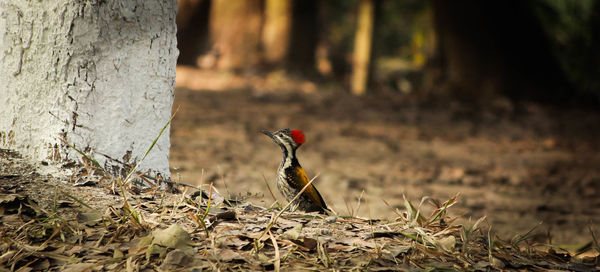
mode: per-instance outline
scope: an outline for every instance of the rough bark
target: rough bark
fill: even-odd
[[[7,0],[0,2],[0,102],[0,147],[13,149],[36,161],[58,162],[80,160],[81,156],[60,141],[62,139],[93,156],[109,170],[120,171],[123,165],[140,159],[169,118],[174,94],[174,79],[177,54],[175,32],[176,0],[62,1],[33,1]],[[167,130],[141,166],[141,170],[152,169],[168,178],[169,131]]]

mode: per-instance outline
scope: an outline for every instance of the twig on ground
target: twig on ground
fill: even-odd
[[[268,233],[273,244],[275,252],[274,268],[275,272],[279,272],[280,270],[280,264],[281,262],[279,248],[276,240],[270,230]]]

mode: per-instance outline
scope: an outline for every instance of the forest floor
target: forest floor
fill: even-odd
[[[314,85],[301,83],[301,91],[252,88],[223,91],[196,91],[176,88],[174,110],[179,109],[171,127],[171,161],[173,181],[190,184],[202,190],[187,186],[175,186],[180,190],[139,189],[97,169],[90,164],[82,166],[67,165],[74,174],[62,177],[46,175],[43,165],[31,165],[14,152],[0,149],[0,271],[166,271],[295,270],[444,271],[461,270],[598,271],[600,263],[598,236],[600,212],[600,114],[594,111],[557,109],[527,103],[518,105],[502,100],[474,107],[464,103],[425,103],[409,96],[385,93],[356,97],[328,89],[317,92]],[[286,203],[276,189],[275,172],[281,158],[281,149],[259,131],[286,128],[303,129],[308,140],[298,151],[299,159],[310,177],[318,176],[314,183],[337,216],[281,211]],[[267,183],[275,193],[270,194]]]
[[[176,90],[174,108],[180,108],[172,125],[172,144],[170,160],[174,180],[197,185],[212,182],[224,194],[268,207],[275,202],[265,183],[266,178],[278,201],[285,203],[276,188],[275,173],[282,156],[279,147],[259,131],[287,128],[303,130],[307,139],[296,155],[310,177],[320,174],[314,183],[329,206],[340,214],[372,218],[391,219],[397,216],[396,209],[403,210],[404,197],[418,203],[422,198],[447,199],[459,193],[460,204],[453,211],[466,220],[486,216],[494,231],[504,237],[526,232],[535,227],[540,239],[567,246],[579,246],[591,241],[589,226],[600,228],[600,112],[573,109],[557,109],[526,103],[517,105],[505,100],[492,101],[489,105],[472,106],[461,102],[430,104],[396,94],[380,94],[356,97],[337,91],[326,90],[317,92],[310,86],[303,91],[283,90],[258,91],[244,90],[214,91],[196,91],[180,88]]]
[[[159,186],[142,190],[91,165],[72,167],[73,175],[61,177],[42,174],[44,167],[29,164],[14,152],[0,149],[0,271],[60,271],[67,272],[100,271],[307,271],[323,270],[342,271],[508,271],[598,271],[600,246],[597,241],[576,253],[546,242],[537,242],[533,233],[524,233],[511,239],[504,239],[494,235],[484,217],[461,226],[450,213],[457,206],[456,197],[436,204],[436,209],[430,213],[420,210],[417,203],[405,202],[406,210],[391,220],[375,220],[356,217],[321,215],[286,211],[287,206],[281,209],[270,209],[224,198],[213,189],[198,190],[182,185],[183,191],[162,190]]]

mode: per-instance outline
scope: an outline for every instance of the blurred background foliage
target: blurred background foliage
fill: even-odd
[[[554,52],[569,79],[575,86],[578,91],[592,93],[598,98],[600,86],[600,38],[600,5],[599,1],[591,0],[571,1],[567,0],[549,0],[536,2],[536,14],[542,23],[546,32],[552,40],[552,44]]]
[[[471,102],[493,101],[498,99],[529,100],[553,104],[597,106],[600,96],[600,1],[588,0],[498,0],[488,1],[466,0],[449,1],[433,0],[332,0],[326,1],[304,0],[179,0],[178,26],[179,64],[192,69],[225,73],[240,77],[280,77],[300,79],[322,86],[335,86],[342,89],[354,90],[357,84],[365,85],[355,94],[389,92],[445,101],[449,98]],[[372,27],[365,25],[367,32],[360,32],[359,15],[363,8],[366,22],[372,22]],[[367,76],[363,84],[352,79],[363,68]],[[368,39],[363,47],[357,46],[361,39]]]

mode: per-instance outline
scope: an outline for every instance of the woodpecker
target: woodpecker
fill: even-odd
[[[283,194],[287,201],[291,201],[302,189],[309,181],[308,177],[298,161],[296,155],[296,151],[305,141],[305,136],[301,130],[283,129],[272,133],[268,131],[261,131],[271,138],[274,142],[280,146],[283,152],[283,159],[277,171],[277,186],[280,192]],[[292,211],[298,209],[308,212],[312,212],[316,211],[325,215],[329,211],[322,197],[312,183],[290,206]]]

